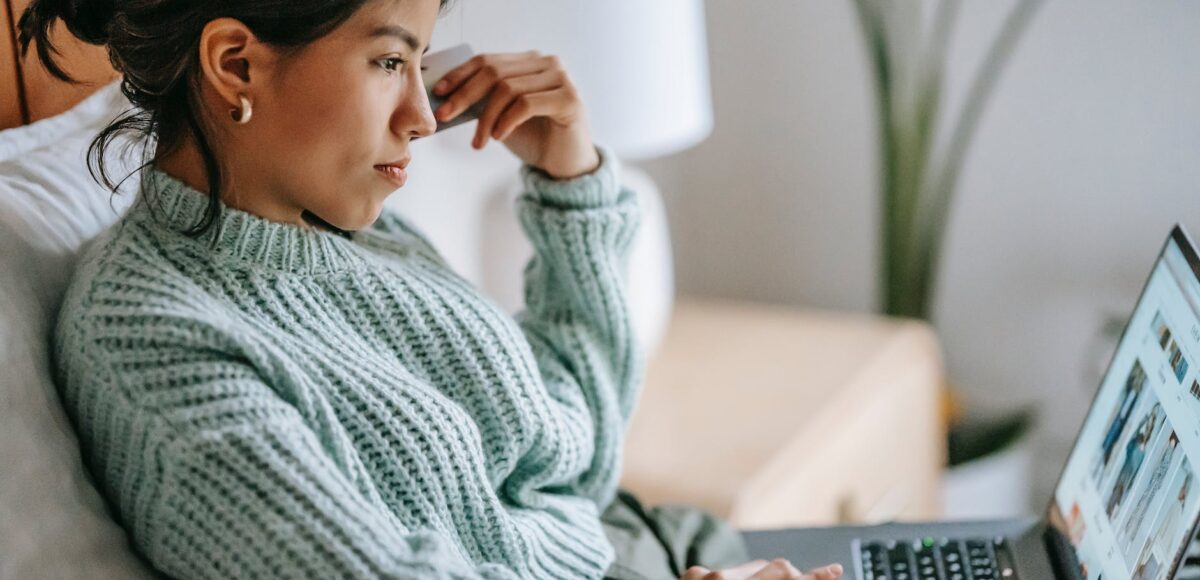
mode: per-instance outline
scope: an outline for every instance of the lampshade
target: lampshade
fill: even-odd
[[[635,161],[676,153],[697,144],[710,134],[713,125],[703,0],[457,0],[439,22],[430,51],[466,42],[478,53],[538,51],[559,56],[582,95],[594,140],[612,147],[621,158]]]

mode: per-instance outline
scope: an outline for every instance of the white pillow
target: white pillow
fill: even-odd
[[[136,174],[121,186],[122,195],[114,197],[90,177],[84,157],[92,138],[106,123],[131,106],[113,81],[65,113],[26,126],[0,131],[0,578],[150,578],[156,575],[132,550],[124,530],[118,525],[84,467],[75,432],[60,404],[49,364],[49,340],[61,298],[81,247],[120,217],[133,199],[137,186]],[[141,146],[129,148],[129,158],[119,156],[129,139],[118,139],[110,153],[110,177],[119,180],[140,164]]]

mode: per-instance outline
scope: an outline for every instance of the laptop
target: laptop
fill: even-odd
[[[1200,548],[1194,543],[1200,507],[1200,266],[1196,249],[1184,229],[1177,225],[1166,240],[1127,324],[1042,517],[960,522],[902,523],[744,532],[753,558],[787,557],[801,570],[835,562],[843,563],[846,579],[867,580],[1035,580],[1200,578]]]

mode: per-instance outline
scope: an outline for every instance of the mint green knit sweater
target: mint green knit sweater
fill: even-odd
[[[639,218],[635,193],[618,183],[618,160],[600,145],[601,167],[592,173],[560,182],[525,164],[517,213],[536,254],[524,271],[526,307],[514,320],[451,269],[423,235],[402,217],[386,210],[371,228],[345,236],[276,222],[225,207],[220,225],[198,240],[182,234],[202,213],[208,197],[151,166],[143,171],[143,185],[157,193],[157,212],[142,202],[86,252],[71,283],[57,326],[55,351],[62,401],[79,435],[86,464],[137,548],[161,571],[179,578],[324,578],[599,577],[615,557],[598,516],[615,495],[624,430],[639,392],[643,369],[631,330],[623,271]]]

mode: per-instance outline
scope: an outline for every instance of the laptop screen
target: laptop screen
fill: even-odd
[[[1200,264],[1183,230],[1176,227],[1160,255],[1118,345],[1057,486],[1049,519],[1074,545],[1082,577],[1112,579],[1167,579],[1191,536],[1200,508],[1200,479],[1195,471],[1200,463],[1200,339]]]

